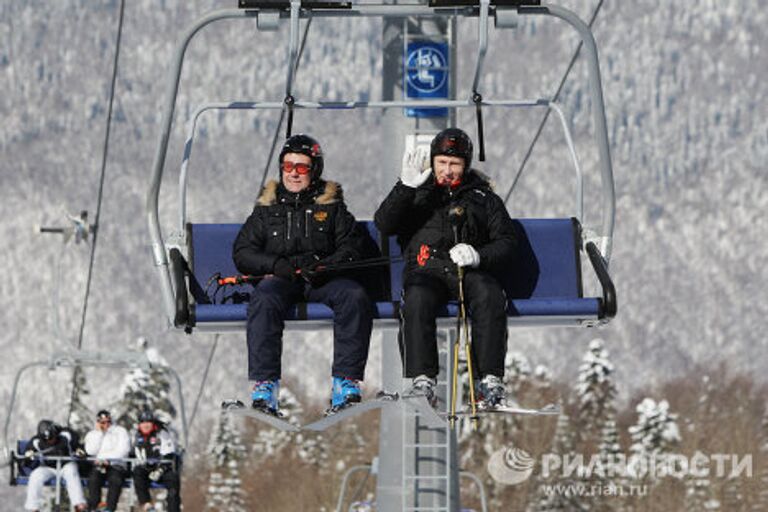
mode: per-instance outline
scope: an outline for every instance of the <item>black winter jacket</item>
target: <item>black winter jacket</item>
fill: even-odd
[[[461,206],[464,210],[463,220],[459,232],[459,241],[473,246],[480,255],[480,269],[496,274],[513,259],[517,242],[514,225],[500,197],[494,193],[488,180],[473,168],[467,173],[459,186],[454,190],[437,185],[432,174],[427,182],[417,188],[408,187],[398,182],[375,213],[375,224],[384,235],[396,235],[406,261],[405,280],[414,272],[423,272],[444,277],[456,274],[456,267],[450,259],[448,252],[456,244],[453,228],[448,215],[450,207]]]
[[[343,191],[339,184],[331,181],[317,180],[301,193],[292,193],[275,181],[270,181],[263,189],[253,211],[242,227],[233,245],[233,257],[235,265],[239,272],[249,275],[262,275],[272,273],[277,260],[284,256],[296,268],[306,268],[321,261],[326,264],[357,260],[361,257],[363,240],[356,228],[355,218],[347,209],[343,199]]]
[[[51,461],[45,460],[45,457],[75,457],[75,450],[80,447],[78,434],[67,428],[61,428],[55,438],[48,442],[36,435],[30,439],[27,449],[33,450],[39,455],[43,457],[43,464],[50,467],[56,467],[56,461]]]

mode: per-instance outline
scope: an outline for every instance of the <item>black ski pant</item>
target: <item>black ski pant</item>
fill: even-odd
[[[292,306],[302,301],[323,303],[333,310],[334,346],[332,376],[362,380],[368,356],[373,314],[373,305],[365,289],[358,282],[344,278],[333,279],[316,288],[303,281],[291,281],[277,277],[268,277],[257,284],[251,295],[247,318],[248,379],[254,381],[279,379],[281,375],[282,337],[286,318]]]
[[[158,481],[167,488],[167,493],[166,508],[168,512],[179,512],[181,508],[180,485],[180,480],[178,472],[167,468],[162,474]],[[151,502],[150,487],[151,482],[149,475],[154,468],[144,465],[134,467],[133,471],[134,487],[139,503],[142,506],[147,503]]]
[[[406,280],[401,315],[400,348],[406,378],[412,378],[422,374],[434,378],[438,375],[439,365],[436,335],[436,318],[441,308],[450,300],[458,298],[458,280],[455,275],[437,276],[424,273],[414,273]],[[467,310],[471,322],[471,353],[475,375],[479,379],[487,375],[503,376],[505,355],[507,350],[507,301],[500,283],[488,272],[467,269],[464,278],[464,291]]]
[[[122,487],[128,470],[121,466],[110,465],[106,467],[101,467],[95,464],[89,475],[87,503],[89,510],[97,510],[101,497],[101,490],[106,480],[108,486],[107,495],[107,508],[111,511],[115,511],[122,491]]]

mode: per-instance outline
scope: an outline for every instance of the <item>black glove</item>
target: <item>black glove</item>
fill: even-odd
[[[291,281],[297,280],[296,270],[286,258],[280,258],[275,261],[273,269],[273,274],[278,277]]]
[[[327,283],[330,279],[329,273],[325,268],[326,263],[321,259],[301,268],[300,273],[301,277],[306,281],[314,288],[320,287]]]

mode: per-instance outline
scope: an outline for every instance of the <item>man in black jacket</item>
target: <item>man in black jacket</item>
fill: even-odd
[[[133,435],[133,447],[135,459],[133,466],[134,487],[141,510],[155,510],[150,494],[151,482],[159,482],[167,487],[166,508],[167,512],[179,512],[181,508],[180,477],[176,462],[178,461],[176,446],[172,435],[150,410],[144,410],[139,414],[137,428]]]
[[[45,482],[52,478],[59,478],[65,482],[70,501],[78,512],[87,508],[78,468],[77,458],[85,458],[85,453],[80,446],[78,435],[69,429],[58,425],[50,420],[41,420],[38,425],[36,435],[30,439],[24,454],[25,459],[35,467],[30,474],[28,483],[25,510],[40,510],[44,509],[43,490]],[[67,458],[71,460],[51,460],[55,457]]]
[[[400,340],[405,376],[413,379],[413,391],[424,395],[435,405],[434,388],[438,371],[438,356],[436,342],[436,317],[441,306],[458,295],[458,267],[465,267],[464,280],[465,299],[472,323],[472,353],[477,379],[478,396],[482,407],[495,407],[505,400],[503,377],[507,335],[506,298],[495,274],[513,259],[516,243],[514,227],[502,200],[494,193],[487,179],[471,167],[472,142],[461,129],[450,128],[439,133],[432,141],[429,154],[422,148],[406,152],[400,179],[376,212],[374,221],[384,235],[397,235],[406,262]]]
[[[278,398],[284,321],[295,302],[306,301],[324,303],[334,311],[334,352],[332,372],[332,395],[330,413],[361,400],[360,384],[367,360],[372,322],[372,304],[364,288],[355,281],[341,277],[333,277],[315,270],[324,266],[353,261],[362,258],[363,239],[356,227],[356,220],[345,206],[341,186],[335,182],[322,180],[323,154],[317,140],[305,135],[295,135],[286,140],[279,156],[282,180],[269,182],[262,191],[255,207],[236,238],[233,249],[233,259],[238,270],[244,274],[257,275],[273,274],[261,280],[254,288],[248,309],[247,330],[249,380],[254,382],[251,407],[278,415]]]

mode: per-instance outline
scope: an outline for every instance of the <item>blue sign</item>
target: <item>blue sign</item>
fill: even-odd
[[[449,91],[449,75],[450,67],[448,59],[448,44],[443,42],[425,41],[413,41],[407,44],[405,59],[404,82],[405,99],[447,99]],[[448,108],[407,108],[405,114],[409,117],[423,118],[428,117],[448,117]]]

